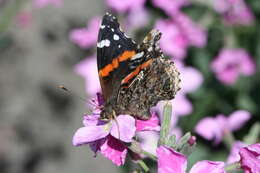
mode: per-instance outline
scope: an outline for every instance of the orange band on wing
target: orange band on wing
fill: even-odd
[[[135,51],[125,51],[118,57],[113,59],[111,64],[106,65],[105,67],[100,70],[99,71],[99,76],[104,77],[108,76],[110,72],[117,68],[118,68],[120,62],[126,61],[126,60],[130,58],[136,54]]]
[[[136,54],[135,51],[125,51],[125,53],[124,51],[122,55],[118,57],[119,61],[120,62],[124,61],[130,58]]]
[[[124,78],[121,83],[122,84],[128,83],[128,81],[132,79],[134,77],[138,75],[140,71],[150,65],[152,61],[152,59],[149,60],[140,65],[136,67],[136,69]]]

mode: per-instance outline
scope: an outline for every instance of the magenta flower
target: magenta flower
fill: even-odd
[[[140,120],[136,120],[132,116],[128,115],[118,115],[115,120],[105,121],[99,119],[102,106],[104,102],[102,96],[99,94],[97,94],[97,98],[91,100],[91,104],[93,107],[93,111],[91,115],[85,115],[83,118],[83,123],[84,127],[79,128],[74,134],[72,142],[74,146],[81,146],[79,145],[89,144],[91,148],[95,153],[99,152],[118,166],[122,165],[124,164],[127,152],[127,148],[126,143],[131,143],[132,139],[135,135],[137,130],[141,131],[146,130],[159,130],[159,121],[155,113],[152,113],[153,117],[149,120],[144,121]]]
[[[184,34],[187,38],[188,41],[191,46],[199,47],[200,48],[205,46],[207,41],[207,34],[205,30],[200,26],[197,23],[193,22],[191,18],[185,14],[181,12],[180,12],[176,14],[175,14],[174,18],[173,18],[175,22],[179,27],[180,29]]]
[[[241,166],[245,173],[259,173],[260,171],[260,143],[257,143],[240,149],[239,154],[241,158],[240,162]]]
[[[189,43],[188,39],[177,25],[171,20],[157,20],[155,27],[163,33],[162,37],[160,41],[160,45],[163,51],[167,54],[174,57],[175,58],[183,59],[186,55],[187,48],[189,44]]]
[[[183,13],[179,12],[171,21],[170,19],[164,20],[158,20],[155,25],[155,27],[163,33],[160,43],[162,50],[167,54],[171,56],[173,56],[173,58],[181,59],[185,58],[188,46],[192,46],[201,47],[205,46],[207,39],[207,35],[205,31],[199,26],[191,20],[188,16]]]
[[[227,159],[226,163],[231,164],[239,161],[240,159],[240,157],[239,152],[241,148],[246,146],[247,145],[239,141],[237,141],[233,143],[232,146],[230,153]]]
[[[74,29],[70,32],[69,37],[72,42],[76,44],[82,48],[89,48],[95,45],[96,45],[98,33],[99,28],[101,19],[98,17],[94,17],[88,22],[87,27],[82,28]]]
[[[246,4],[244,0],[215,0],[213,6],[216,11],[221,14],[222,14],[226,23],[229,24],[233,25],[234,24],[245,25],[249,25],[253,23],[254,21],[254,16],[252,12]]]
[[[94,94],[101,91],[101,87],[100,86],[98,74],[96,60],[96,55],[92,55],[94,56],[88,57],[84,60],[83,60],[76,65],[75,64],[74,70],[76,73],[77,74],[81,76],[85,79],[85,86],[86,92],[92,96],[96,95]]]
[[[146,0],[106,0],[106,4],[111,8],[116,11],[120,13],[123,13],[129,10],[132,10],[137,9],[144,6],[144,4]]]
[[[84,127],[79,128],[75,133],[73,139],[73,146],[79,146],[85,144],[90,144],[91,148],[94,152],[98,152],[98,151],[118,166],[124,164],[127,151],[127,147],[124,143],[130,143],[135,134],[136,129],[135,124],[135,119],[128,115],[119,115],[115,120],[107,121],[103,121],[99,119],[100,115],[99,107],[103,104],[101,100],[97,100],[92,103],[99,103],[95,107],[92,115],[84,115],[83,120]]]
[[[187,0],[153,0],[152,2],[154,6],[158,7],[164,10],[169,16],[173,16],[179,12],[180,12],[180,9],[184,6],[188,5],[189,3],[189,1]]]
[[[64,0],[34,0],[33,2],[35,7],[38,8],[42,8],[48,5],[52,5],[56,7],[60,7],[62,5],[63,1]]]
[[[186,156],[170,148],[164,146],[160,146],[157,150],[158,164],[158,173],[185,173],[187,168],[187,160]],[[194,165],[193,166],[189,172],[190,173],[225,173],[224,166],[224,162],[216,162],[204,160],[205,161],[200,161],[198,162]]]
[[[211,66],[212,70],[216,75],[217,78],[223,83],[227,85],[231,85],[235,83],[239,76],[241,74],[245,76],[249,76],[254,74],[256,69],[254,61],[252,59],[248,53],[243,49],[223,49],[212,63]]]
[[[204,118],[198,122],[198,123],[195,128],[196,133],[197,133],[203,137],[208,140],[214,140],[214,143],[217,144],[221,141],[225,133],[237,130],[243,126],[251,117],[251,114],[247,111],[243,110],[239,110],[234,112],[228,117],[227,117],[222,114],[217,115],[215,118],[211,117]]]

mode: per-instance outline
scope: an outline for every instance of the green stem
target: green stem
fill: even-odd
[[[146,172],[149,172],[149,168],[143,160],[138,160],[137,162],[140,167]]]
[[[157,161],[157,157],[154,155],[148,152],[144,151],[142,151],[143,154],[147,156],[151,159],[155,161]]]
[[[230,149],[231,149],[232,146],[235,140],[234,136],[233,136],[232,132],[228,131],[230,130],[225,130],[224,134],[224,138],[223,141],[227,148]]]
[[[241,166],[239,162],[236,162],[225,166],[225,171],[229,172],[233,171],[238,170],[242,167]]]
[[[163,115],[160,133],[159,146],[162,145],[166,145],[167,143],[168,137],[170,126],[171,119],[172,113],[172,107],[171,103],[169,103],[167,102],[164,107],[163,111]]]

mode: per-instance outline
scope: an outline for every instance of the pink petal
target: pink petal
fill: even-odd
[[[192,113],[193,109],[191,102],[189,101],[183,93],[178,93],[174,99],[172,100],[173,110],[173,116],[184,116],[189,114]]]
[[[175,14],[180,12],[180,9],[184,6],[188,5],[189,3],[189,1],[187,0],[173,0],[175,1],[171,0],[153,0],[152,2],[154,6],[158,7],[164,10],[167,14],[171,16],[175,15]]]
[[[205,160],[201,161],[200,161],[195,164],[191,169],[189,173],[225,173],[224,166],[224,162],[216,162]]]
[[[84,115],[83,120],[83,125],[86,126],[94,126],[98,125],[100,115]]]
[[[182,32],[180,28],[171,20],[157,20],[155,27],[163,33],[162,37],[160,41],[160,45],[163,51],[168,55],[170,55],[178,59],[183,59],[186,55],[187,48],[189,43],[186,37]]]
[[[128,10],[133,10],[137,8],[142,8],[146,0],[106,0],[106,4],[111,8],[117,11],[122,13],[127,11]]]
[[[147,26],[147,25],[149,21],[148,19],[150,18],[148,11],[147,12],[146,8],[140,7],[142,8],[136,8],[130,11],[127,17],[127,20],[129,25],[131,29],[131,30],[135,30],[142,27]]]
[[[98,17],[93,17],[88,23],[88,27],[74,29],[70,32],[69,37],[72,42],[76,44],[82,48],[90,48],[90,47],[95,45],[97,41],[97,37],[99,28],[100,22],[101,19]]]
[[[89,145],[91,149],[95,154],[99,151],[100,151],[101,146],[105,143],[106,139],[107,138],[102,138],[102,139],[92,142],[89,143]]]
[[[230,153],[227,159],[227,163],[229,164],[237,162],[241,159],[240,158],[239,152],[241,148],[246,146],[247,145],[239,141],[237,141],[233,143]]]
[[[136,123],[136,130],[139,131],[147,131],[145,130],[152,131],[150,130],[158,131],[160,130],[159,119],[155,112],[152,112],[152,115],[150,119],[148,120],[138,120],[137,118]]]
[[[177,12],[179,13],[174,14],[173,18],[176,23],[180,28],[184,34],[187,38],[189,42],[189,44],[198,47],[203,47],[206,45],[207,39],[207,34],[205,30],[191,19],[190,17],[185,14],[181,12]]]
[[[193,92],[198,89],[201,85],[203,81],[203,75],[196,69],[192,67],[183,67],[178,70],[180,70],[181,84],[181,91],[185,93],[188,93]]]
[[[156,151],[157,145],[159,138],[159,133],[155,131],[142,131],[137,133],[138,140],[140,143],[141,148],[145,151],[153,154],[156,155]]]
[[[114,119],[110,134],[116,138],[122,141],[127,142],[131,142],[133,137],[134,137],[136,130],[135,124],[135,120],[132,116],[128,115],[120,115],[116,118],[116,122]]]
[[[243,126],[244,126],[244,125],[251,117],[251,116],[250,112],[249,112],[245,110],[239,110],[234,112],[229,116],[228,121],[229,129],[232,131],[237,130]]]
[[[124,164],[127,152],[127,147],[120,141],[116,139],[109,135],[106,140],[104,144],[100,147],[100,152],[107,158],[112,161],[112,162],[118,166],[122,165]]]
[[[74,146],[77,146],[85,144],[96,141],[97,140],[101,139],[105,137],[109,134],[109,130],[110,130],[108,126],[106,125],[102,125],[100,126],[88,126],[80,128],[76,131],[73,137],[73,141],[72,142]]]
[[[157,150],[158,164],[158,173],[185,173],[185,171],[187,167],[187,158],[182,154],[175,151],[174,150],[164,146],[160,146]]]
[[[85,80],[85,88],[87,93],[93,96],[98,92],[102,91],[101,90],[99,80],[97,67],[96,56],[94,55],[90,57],[89,57],[84,60],[83,60],[74,67],[74,71],[79,75],[83,77]]]
[[[219,115],[215,118],[211,118],[211,117],[204,118],[198,122],[198,123],[195,128],[196,133],[197,133],[203,137],[208,140],[214,140],[214,143],[217,144],[221,141],[226,125],[225,125],[227,120],[226,120],[225,116],[221,115]]]
[[[241,164],[241,166],[245,173],[259,173],[260,171],[260,143],[256,143],[258,144],[254,144],[247,147],[242,148],[239,153],[241,158],[240,162]]]
[[[34,0],[33,2],[35,7],[38,8],[42,8],[48,5],[52,5],[56,7],[60,7],[62,5],[63,1],[64,0]]]

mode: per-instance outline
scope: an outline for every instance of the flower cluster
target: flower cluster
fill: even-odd
[[[175,1],[169,0],[153,0],[149,2],[145,0],[105,0],[106,5],[114,12],[125,17],[122,26],[129,32],[140,34],[138,29],[143,29],[147,26],[159,29],[163,33],[160,42],[160,46],[167,57],[173,60],[180,72],[181,84],[181,90],[171,102],[173,106],[167,139],[172,138],[174,144],[167,143],[161,143],[161,132],[164,127],[162,123],[164,116],[163,111],[165,102],[160,102],[152,110],[152,117],[146,121],[136,119],[128,115],[119,115],[114,119],[107,121],[100,120],[100,110],[102,106],[102,101],[93,100],[95,106],[92,114],[83,116],[83,127],[76,132],[73,138],[73,143],[76,147],[87,143],[95,153],[100,153],[118,166],[124,164],[127,153],[134,152],[140,160],[145,157],[151,158],[157,162],[159,173],[186,173],[188,154],[184,152],[191,151],[196,137],[188,139],[182,137],[183,131],[178,125],[178,120],[197,111],[195,115],[204,111],[195,107],[192,96],[197,90],[202,95],[209,91],[208,86],[212,83],[209,79],[213,73],[219,83],[225,87],[235,87],[241,76],[249,77],[256,73],[256,65],[254,58],[248,50],[239,45],[237,40],[227,40],[236,34],[233,28],[238,25],[253,26],[255,18],[250,8],[244,0],[218,0],[209,2],[199,1],[199,5],[214,9],[209,11],[201,19],[197,19],[190,13],[186,13],[187,9],[197,5],[197,1],[179,0]],[[259,173],[259,144],[252,145],[244,140],[237,141],[231,133],[241,128],[252,116],[248,108],[254,109],[254,105],[244,104],[228,116],[219,113],[216,117],[206,117],[198,121],[194,130],[199,136],[212,141],[216,145],[222,142],[232,149],[226,162],[203,160],[193,165],[189,173],[223,173],[228,172],[230,164],[238,164],[237,169],[243,169],[246,173]],[[96,55],[92,54],[80,62],[74,67],[74,71],[84,78],[86,91],[91,96],[101,91],[97,72]],[[95,48],[100,21],[100,17],[94,17],[88,21],[87,27],[73,29],[68,38],[82,49],[91,49]],[[215,28],[210,27],[215,21],[212,17],[217,15],[211,13],[217,13],[221,23],[220,27],[225,28],[223,34],[225,39],[222,47],[213,52],[208,52],[212,43],[211,33]],[[138,150],[132,150],[131,145],[138,143]],[[153,14],[153,9],[160,11],[159,15]],[[150,20],[154,16],[158,17],[154,20]],[[195,96],[199,98],[206,98],[201,96]],[[164,19],[160,14],[164,13]],[[193,53],[197,55],[195,60]]]

